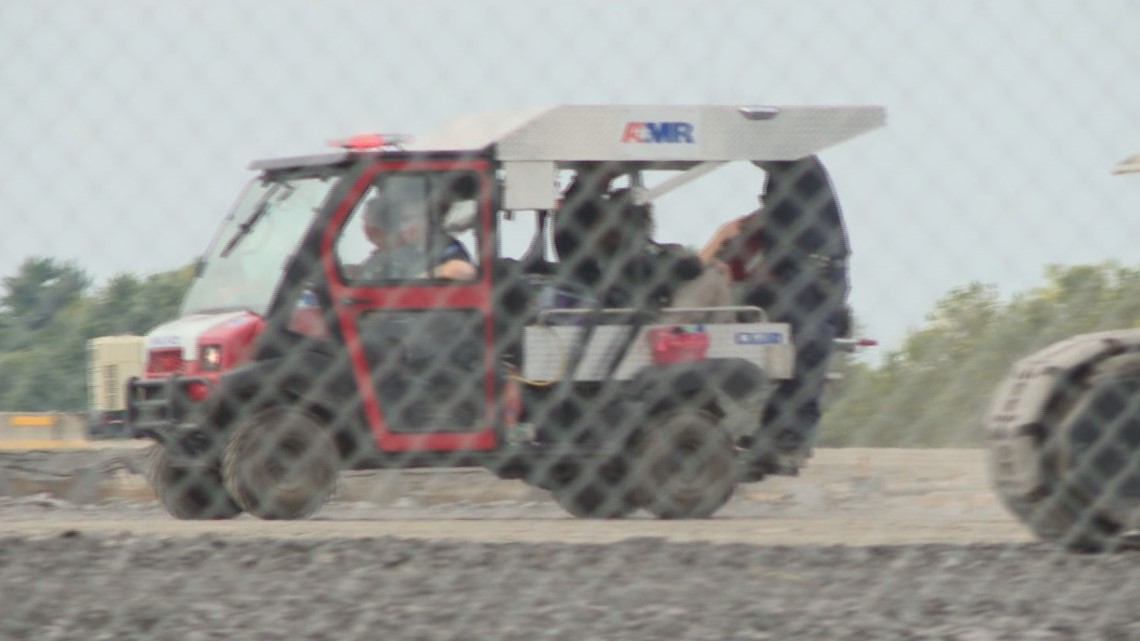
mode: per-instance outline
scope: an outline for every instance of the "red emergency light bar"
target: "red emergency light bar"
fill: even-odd
[[[344,139],[330,141],[329,145],[355,151],[363,151],[381,149],[388,147],[397,147],[410,141],[410,136],[391,133],[371,133],[354,135]]]

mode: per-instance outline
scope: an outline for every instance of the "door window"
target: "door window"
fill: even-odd
[[[445,267],[450,261],[461,261],[478,269],[478,178],[475,174],[450,172],[401,172],[382,174],[359,201],[337,238],[335,252],[342,275],[350,284],[360,284],[443,279],[453,272]]]

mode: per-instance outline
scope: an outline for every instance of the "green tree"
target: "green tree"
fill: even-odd
[[[48,258],[32,257],[23,262],[15,275],[3,279],[3,295],[0,299],[0,310],[8,317],[9,321],[28,330],[34,330],[46,323],[62,308],[82,296],[91,284],[91,278],[73,263],[67,263]]]
[[[0,298],[0,411],[82,410],[86,405],[87,340],[98,336],[117,334],[144,334],[158,324],[176,318],[181,300],[193,277],[193,265],[142,277],[132,274],[118,274],[96,291],[89,292],[91,281],[78,266],[45,258],[33,258],[25,261],[15,275],[3,279],[3,294]]]
[[[186,266],[175,270],[154,274],[141,278],[132,274],[120,274],[110,279],[106,285],[92,296],[87,313],[86,334],[88,338],[98,336],[120,334],[144,334],[157,325],[175,318],[178,314],[181,302],[193,279],[193,266]]]
[[[908,335],[900,348],[885,354],[879,365],[852,370],[842,394],[828,407],[821,440],[822,445],[933,446],[981,446],[981,421],[997,386],[1017,359],[1071,335],[1089,332],[1140,326],[1140,270],[1106,264],[1069,266],[1051,265],[1045,268],[1045,285],[1002,302],[994,286],[976,282],[951,291],[936,304],[924,327]]]

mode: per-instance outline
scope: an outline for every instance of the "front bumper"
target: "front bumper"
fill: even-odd
[[[200,383],[212,389],[214,383],[206,378],[193,376],[171,375],[162,379],[142,379],[133,377],[127,381],[127,402],[126,423],[132,434],[164,442],[197,428],[201,403],[192,399],[187,390],[191,384]]]

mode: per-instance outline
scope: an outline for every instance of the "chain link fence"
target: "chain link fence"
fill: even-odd
[[[1128,611],[1135,537],[1140,273],[1130,262],[1140,190],[1109,170],[1140,145],[1127,137],[1140,90],[1124,82],[1139,54],[1128,3],[934,3],[873,2],[577,3],[20,3],[0,3],[0,152],[4,286],[0,314],[0,411],[84,411],[88,340],[122,334],[141,336],[140,370],[123,383],[121,445],[148,444],[137,465],[155,501],[33,513],[27,503],[0,504],[13,523],[0,551],[0,638],[661,638],[1132,638],[1140,635]],[[349,485],[382,487],[398,475],[525,490],[491,512],[457,508],[354,512]],[[891,484],[853,468],[822,487],[814,476],[837,448],[913,464]],[[889,545],[819,545],[814,528],[830,528],[832,542],[855,543],[857,531],[899,526]],[[926,464],[985,485],[949,502]],[[581,544],[503,542],[552,521]],[[369,519],[395,523],[394,538],[353,535]],[[764,528],[777,528],[776,547],[749,545]],[[455,528],[457,541],[430,541],[433,529]],[[697,524],[692,543],[661,541]],[[507,524],[493,537],[479,522]]]

